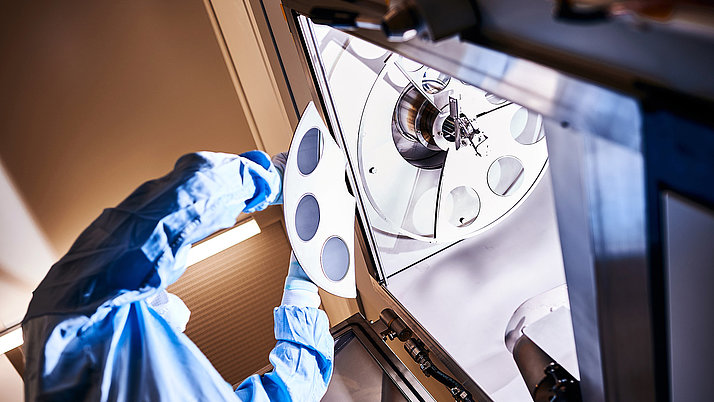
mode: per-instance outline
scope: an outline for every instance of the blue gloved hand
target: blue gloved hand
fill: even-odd
[[[191,312],[182,300],[177,296],[168,292],[164,289],[160,289],[154,294],[146,298],[146,303],[168,322],[167,323],[177,332],[184,332],[190,317]]]
[[[309,278],[296,259],[294,253],[291,253],[289,269],[285,284],[282,301],[281,305],[285,306],[290,305],[304,307],[311,307],[316,308],[320,306],[321,300],[318,292],[318,288]]]
[[[288,152],[283,152],[272,156],[271,161],[276,169],[279,173],[280,179],[281,180],[280,187],[280,192],[278,196],[270,205],[278,205],[283,203],[283,194],[282,190],[283,186],[283,180],[284,176],[285,168],[287,162]]]
[[[290,305],[304,307],[311,307],[318,308],[321,302],[318,292],[318,287],[311,281],[298,262],[293,252],[291,252],[290,264],[288,274],[286,278],[285,286],[281,305],[285,306]],[[288,155],[286,151],[272,156],[271,161],[280,175],[281,183],[281,191],[277,198],[272,204],[282,204],[283,200],[283,194],[282,190],[284,174]]]

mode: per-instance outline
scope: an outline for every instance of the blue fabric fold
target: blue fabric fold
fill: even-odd
[[[23,323],[26,362],[25,393],[26,401],[206,401],[229,400],[257,401],[278,400],[319,400],[331,376],[333,345],[324,311],[291,306],[276,308],[275,317],[277,344],[270,356],[276,370],[264,376],[246,379],[236,394],[187,336],[174,330],[144,299],[176,281],[185,270],[186,255],[191,244],[219,230],[233,225],[239,213],[261,210],[274,202],[280,193],[281,177],[266,155],[258,150],[239,155],[204,152],[185,155],[178,160],[173,171],[161,178],[145,183],[115,208],[106,209],[78,238],[65,256],[53,266],[35,291]]]

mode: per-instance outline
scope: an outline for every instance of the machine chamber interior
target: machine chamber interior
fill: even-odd
[[[524,302],[555,288],[564,288],[565,280],[549,170],[544,121],[539,114],[413,60],[408,59],[330,27],[317,25],[302,17],[300,26],[313,66],[326,108],[332,108],[330,124],[344,147],[354,179],[360,214],[380,280],[486,393],[495,400],[529,400],[528,390],[503,338],[513,314]],[[557,347],[574,350],[570,321],[561,322],[565,340]],[[567,309],[567,291],[558,291],[554,306]]]

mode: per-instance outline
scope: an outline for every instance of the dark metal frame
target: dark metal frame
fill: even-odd
[[[664,197],[665,193],[678,194],[707,208],[714,211],[714,157],[714,120],[702,120],[697,112],[702,109],[712,111],[713,107],[704,107],[698,100],[683,100],[674,110],[659,102],[648,101],[644,103],[643,131],[647,134],[643,139],[646,169],[646,183],[648,246],[650,258],[650,282],[652,306],[653,345],[656,368],[655,374],[658,387],[658,400],[668,400],[672,395],[669,378],[669,324],[667,291],[668,283],[664,241],[667,231],[664,214]],[[683,105],[690,105],[690,109],[678,109]]]
[[[372,329],[367,321],[361,314],[357,313],[332,328],[331,332],[336,341],[341,337],[351,332],[365,349],[396,385],[409,401],[434,401],[434,399],[417,379],[396,356],[384,342]]]

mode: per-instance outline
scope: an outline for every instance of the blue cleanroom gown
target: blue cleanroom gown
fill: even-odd
[[[250,212],[265,208],[280,195],[281,178],[264,153],[255,151],[240,156],[205,152],[186,155],[178,160],[173,171],[164,177],[145,183],[115,208],[106,209],[79,237],[65,256],[54,265],[36,290],[23,322],[26,361],[25,384],[26,400],[77,401],[220,401],[317,400],[324,394],[332,372],[333,343],[326,314],[317,308],[283,305],[274,310],[276,346],[269,355],[274,371],[262,376],[250,376],[234,391],[187,336],[175,329],[147,303],[147,299],[178,279],[184,271],[186,256],[191,244],[220,229],[232,226],[241,211]]]

